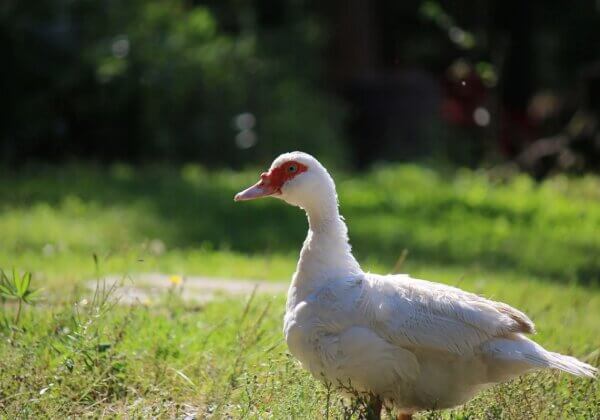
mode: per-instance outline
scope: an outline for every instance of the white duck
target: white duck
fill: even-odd
[[[594,377],[597,369],[572,357],[547,351],[524,335],[534,332],[534,324],[525,314],[503,303],[492,301],[454,287],[412,278],[406,275],[379,275],[363,272],[351,252],[345,223],[339,212],[335,185],[327,170],[312,156],[300,151],[280,155],[257,183],[234,196],[236,201],[272,196],[304,209],[308,217],[309,229],[289,291],[284,322],[284,333],[290,352],[318,379],[370,395],[373,409],[378,417],[383,403],[394,406],[408,419],[418,410],[449,408],[464,403],[485,387],[514,377],[533,369],[554,368],[580,376]]]

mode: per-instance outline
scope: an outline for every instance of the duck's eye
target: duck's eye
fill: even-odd
[[[288,167],[288,172],[291,173],[295,173],[297,170],[297,165],[293,164],[289,166]]]

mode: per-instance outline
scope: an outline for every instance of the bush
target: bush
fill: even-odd
[[[42,0],[34,6],[10,0],[0,13],[0,40],[6,52],[4,80],[9,81],[2,104],[8,123],[0,132],[0,155],[7,162],[33,156],[44,158],[95,157],[105,160],[123,159],[134,160],[160,159],[179,160],[197,159],[210,164],[245,162],[252,159],[270,159],[275,153],[292,148],[301,148],[323,155],[338,156],[340,149],[337,142],[342,114],[339,105],[313,86],[320,67],[316,56],[323,37],[318,23],[307,13],[287,10],[278,24],[264,25],[257,19],[258,8],[237,7],[231,2],[220,3],[213,8],[179,0],[162,1],[146,0],[96,2],[88,0],[76,2]]]

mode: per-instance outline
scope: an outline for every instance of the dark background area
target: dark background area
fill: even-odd
[[[147,162],[176,162],[197,161],[210,166],[230,166],[269,161],[276,153],[300,148],[344,167],[362,168],[381,160],[437,160],[471,166],[510,160],[539,177],[557,171],[583,171],[600,169],[600,3],[590,0],[573,2],[517,1],[366,1],[256,0],[252,1],[48,0],[29,2],[6,0],[0,6],[0,44],[2,48],[0,115],[0,162],[18,167],[25,161],[62,162],[72,160]]]

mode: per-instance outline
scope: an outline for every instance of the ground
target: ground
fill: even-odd
[[[288,353],[281,333],[285,285],[289,280],[307,227],[302,213],[275,200],[233,204],[233,194],[256,179],[259,169],[239,172],[208,170],[199,166],[136,168],[119,164],[107,168],[75,165],[60,167],[29,167],[0,173],[0,269],[33,272],[32,287],[43,288],[43,301],[25,307],[15,324],[16,304],[6,300],[2,305],[0,333],[0,412],[4,417],[123,416],[271,417],[276,418],[359,417],[361,401],[341,400],[339,394],[314,381]],[[589,176],[580,178],[556,177],[538,185],[528,177],[503,170],[483,171],[435,169],[414,165],[397,165],[352,175],[333,170],[356,254],[366,270],[408,272],[417,277],[448,283],[514,305],[532,316],[539,331],[535,339],[549,349],[575,355],[598,366],[600,353],[600,178]],[[439,413],[422,413],[424,418],[597,418],[600,412],[600,382],[551,372],[530,375],[487,391],[463,407]],[[275,284],[265,293],[211,294],[210,299],[186,299],[200,287],[194,276],[259,280]],[[153,281],[165,291],[118,303],[113,298],[131,286],[141,273],[165,273]]]

